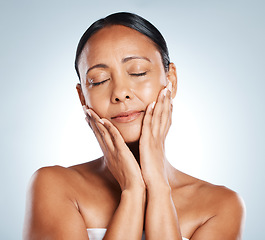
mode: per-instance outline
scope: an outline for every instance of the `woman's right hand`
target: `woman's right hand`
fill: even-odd
[[[119,184],[122,191],[126,190],[130,190],[145,189],[145,184],[141,172],[140,168],[134,156],[126,144],[123,138],[118,130],[109,120],[105,119],[101,119],[92,109],[88,109],[87,106],[83,106],[84,111],[86,115],[86,120],[93,131],[99,143],[104,155],[104,160],[107,167]]]

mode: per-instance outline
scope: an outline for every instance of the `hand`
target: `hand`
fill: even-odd
[[[166,88],[162,89],[159,95],[156,104],[155,102],[148,105],[145,116],[143,122],[142,133],[140,139],[140,144],[139,148],[140,152],[140,161],[142,172],[143,177],[147,187],[147,189],[157,189],[163,186],[168,186],[168,180],[167,176],[165,163],[166,161],[164,145],[165,139],[171,124],[172,114],[172,103],[171,96],[172,86],[170,81]]]
[[[92,109],[88,109],[85,105],[83,107],[87,117],[86,119],[93,131],[97,139],[104,154],[104,158],[106,165],[112,174],[119,184],[123,192],[126,189],[131,189],[135,190],[138,188],[146,188],[142,177],[140,168],[134,156],[128,147],[125,143],[123,138],[118,130],[110,121],[106,119],[101,119]]]

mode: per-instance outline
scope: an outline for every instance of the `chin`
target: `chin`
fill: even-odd
[[[139,141],[141,134],[141,125],[135,125],[133,126],[121,128],[119,129],[122,136],[125,142],[128,143]]]
[[[125,143],[129,143],[138,142],[140,138],[140,134],[137,136],[132,136],[131,138],[131,136],[127,138],[124,138]]]

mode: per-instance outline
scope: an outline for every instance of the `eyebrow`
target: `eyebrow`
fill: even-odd
[[[122,59],[122,63],[125,63],[131,60],[137,59],[141,59],[151,62],[151,60],[149,58],[141,56],[129,56],[131,57],[127,57]]]
[[[151,62],[151,60],[149,58],[141,56],[131,56],[129,57],[123,58],[121,62],[124,63],[125,63],[131,60],[138,59],[147,60],[145,61]],[[87,76],[88,72],[92,70],[92,69],[99,68],[104,68],[102,69],[110,68],[105,64],[97,64],[91,67],[87,70],[86,74]]]
[[[88,72],[95,68],[108,68],[108,66],[104,64],[97,64],[91,67],[87,70],[86,74],[87,76]]]

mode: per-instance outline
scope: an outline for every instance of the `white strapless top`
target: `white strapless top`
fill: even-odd
[[[89,228],[87,229],[89,240],[102,240],[105,234],[107,229],[105,228]],[[143,231],[142,240],[145,240],[145,234]],[[183,237],[182,239],[185,240],[189,240]]]

